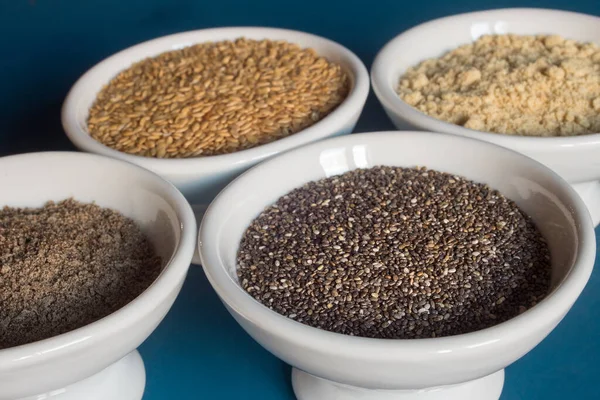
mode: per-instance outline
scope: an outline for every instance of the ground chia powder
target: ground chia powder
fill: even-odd
[[[515,203],[485,185],[472,182],[460,177],[421,168],[376,167],[358,170],[307,184],[282,197],[254,220],[243,236],[238,255],[238,274],[241,285],[253,297],[276,312],[311,326],[349,335],[379,338],[423,338],[447,336],[470,332],[492,326],[515,316],[534,305],[547,294],[550,284],[550,254],[547,244],[529,217],[519,210]]]
[[[0,349],[20,345],[47,338],[78,328],[95,321],[119,309],[135,298],[151,284],[160,272],[162,263],[149,241],[132,220],[114,211],[91,204],[83,204],[70,199],[57,203],[49,202],[43,208],[33,209],[5,208],[0,211]]]

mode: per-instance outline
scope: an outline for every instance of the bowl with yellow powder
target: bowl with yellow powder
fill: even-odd
[[[557,10],[535,9],[501,9],[450,16],[425,23],[396,36],[379,52],[371,72],[373,89],[393,123],[400,129],[415,128],[471,137],[495,143],[521,152],[551,167],[573,185],[586,202],[596,225],[600,219],[600,124],[600,17]]]

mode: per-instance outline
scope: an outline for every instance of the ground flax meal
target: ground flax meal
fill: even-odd
[[[238,255],[238,275],[241,286],[253,297],[280,314],[317,328],[350,335],[379,338],[418,338],[446,336],[474,331],[500,323],[530,308],[546,295],[550,281],[550,256],[547,244],[531,220],[513,202],[486,186],[455,176],[431,170],[378,167],[365,170],[360,169],[305,185],[282,197],[254,220],[243,236]]]
[[[488,35],[480,38],[472,44],[464,45],[436,59],[427,60],[408,70],[400,79],[397,92],[404,101],[430,116],[475,130],[515,135],[540,136],[569,136],[593,133],[600,133],[600,47],[591,43],[582,43],[553,36]]]
[[[168,52],[140,61],[120,73],[101,90],[89,112],[88,129],[92,137],[105,145],[126,153],[159,158],[179,158],[225,154],[258,146],[296,133],[312,125],[332,112],[348,95],[350,88],[350,78],[340,65],[331,62],[314,51],[285,41],[255,40],[241,38],[233,41],[207,42]]]
[[[47,338],[75,329],[95,321],[117,310],[135,298],[153,282],[161,270],[161,261],[150,243],[133,221],[114,211],[91,204],[83,204],[73,200],[68,200],[55,203],[49,202],[43,208],[33,209],[5,208],[0,210],[0,349],[20,345]]]

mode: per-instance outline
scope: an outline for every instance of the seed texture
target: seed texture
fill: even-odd
[[[513,202],[489,187],[460,177],[421,168],[376,167],[369,169],[360,169],[307,184],[282,197],[258,216],[243,235],[238,255],[238,276],[241,287],[257,300],[278,313],[311,326],[344,334],[376,338],[432,338],[466,333],[492,326],[511,318],[533,306],[548,293],[550,282],[550,255],[547,244],[534,224]]]
[[[341,66],[319,56],[311,49],[303,49],[294,44],[282,41],[241,39],[227,41],[203,43],[172,51],[138,62],[120,73],[101,90],[89,112],[88,131],[93,138],[107,146],[129,154],[162,158],[180,158],[226,154],[250,148],[292,135],[312,125],[332,112],[349,95],[350,79]]]

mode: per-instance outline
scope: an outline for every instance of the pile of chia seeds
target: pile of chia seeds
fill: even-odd
[[[456,176],[423,168],[376,167],[361,169],[307,184],[282,197],[254,220],[243,236],[238,255],[238,278],[243,288],[257,300],[278,313],[310,326],[344,334],[367,337],[404,339],[442,337],[475,331],[501,323],[523,312],[544,298],[550,287],[550,252],[544,239],[530,218],[519,209],[516,204],[488,186]]]

